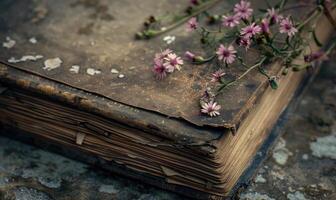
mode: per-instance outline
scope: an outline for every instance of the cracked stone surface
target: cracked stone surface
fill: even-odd
[[[326,63],[319,74],[301,100],[295,112],[293,112],[282,136],[277,142],[274,149],[258,171],[248,187],[237,196],[238,199],[253,200],[306,200],[336,199],[336,160],[335,156],[336,118],[336,78],[335,61]],[[177,200],[186,198],[151,186],[94,168],[82,163],[15,141],[0,136],[0,200],[68,200],[72,199],[81,200],[109,200],[113,199],[162,200]]]

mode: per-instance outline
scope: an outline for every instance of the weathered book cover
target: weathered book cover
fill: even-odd
[[[194,35],[186,33],[182,25],[166,33],[177,37],[173,44],[168,44],[159,37],[148,40],[134,40],[134,34],[139,31],[142,21],[150,14],[157,15],[171,11],[181,10],[189,4],[183,1],[105,1],[101,0],[47,1],[6,0],[0,2],[0,38],[4,41],[0,56],[0,82],[2,86],[0,90],[0,122],[5,126],[13,127],[28,132],[66,148],[78,149],[104,160],[105,164],[113,166],[113,170],[159,186],[201,199],[208,198],[225,198],[230,192],[260,146],[267,137],[271,128],[292,97],[300,83],[307,74],[302,72],[289,74],[280,84],[279,90],[272,91],[267,80],[257,71],[247,75],[246,80],[226,90],[216,98],[221,105],[220,116],[213,118],[201,114],[198,102],[207,85],[204,77],[212,73],[212,66],[195,66],[187,63],[180,72],[163,81],[157,81],[151,70],[153,55],[162,48],[173,48],[178,52],[183,52],[187,46],[201,52],[199,42]],[[332,29],[325,19],[321,21],[318,31],[319,39],[323,42],[327,41]],[[272,74],[281,74],[281,67],[275,63],[266,68]],[[213,9],[232,7],[234,1],[220,1]],[[231,68],[227,71],[233,76],[242,73],[239,69]],[[264,1],[255,1],[255,5],[262,6]],[[267,113],[267,109],[277,113]],[[240,162],[240,157],[244,158],[244,162]],[[304,15],[304,10],[298,13]]]

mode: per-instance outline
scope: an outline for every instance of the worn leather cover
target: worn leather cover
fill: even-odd
[[[134,35],[141,27],[143,22],[150,14],[161,15],[170,12],[182,12],[190,1],[168,0],[161,1],[149,0],[138,1],[128,0],[70,0],[61,0],[57,1],[47,0],[19,0],[15,1],[3,0],[0,4],[0,37],[2,41],[6,41],[6,37],[16,41],[15,47],[9,49],[1,47],[0,60],[3,64],[34,74],[39,77],[67,85],[108,99],[111,103],[116,102],[171,118],[180,119],[196,126],[215,127],[235,130],[267,86],[267,80],[261,75],[256,72],[251,73],[245,80],[228,89],[217,98],[222,107],[221,116],[212,118],[201,114],[198,101],[206,87],[211,73],[216,70],[216,65],[197,66],[188,64],[184,65],[182,71],[175,73],[162,81],[156,81],[151,70],[154,54],[164,48],[172,48],[182,56],[185,50],[192,50],[198,53],[204,53],[200,46],[197,36],[186,32],[184,25],[159,37],[146,41],[140,41],[134,40]],[[53,58],[60,58],[62,62],[61,66],[52,70],[45,70],[44,61]],[[43,59],[14,63],[7,62],[12,58],[19,59],[27,55],[42,55]],[[233,77],[243,72],[243,68],[239,65],[225,69],[229,76]],[[212,9],[219,10],[232,8],[234,1],[222,1]],[[176,35],[176,41],[172,44],[168,45],[162,40],[165,35]],[[99,69],[101,73],[92,76],[86,73],[88,68]],[[80,65],[79,74],[70,73],[70,68],[74,65]],[[118,75],[111,73],[111,69],[116,69],[126,77],[118,79]],[[268,68],[270,74],[275,74],[279,68]],[[34,45],[28,40],[33,37],[38,41]],[[254,5],[263,6],[257,1],[253,1]]]

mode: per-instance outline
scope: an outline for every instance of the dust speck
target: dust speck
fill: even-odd
[[[37,43],[37,39],[34,37],[33,37],[29,39],[29,42],[33,44],[36,44]]]
[[[36,56],[30,55],[27,55],[23,56],[19,59],[18,59],[14,57],[12,57],[9,59],[8,60],[9,63],[16,63],[28,61],[36,61],[43,58],[43,56],[41,55],[34,55]]]
[[[93,68],[88,68],[86,72],[88,72],[86,73],[92,76],[97,74],[101,74],[101,71],[99,70],[97,70]]]
[[[112,70],[111,68],[111,73],[114,74],[118,74],[120,72],[118,70],[113,68]]]
[[[162,39],[168,44],[170,44],[174,42],[176,38],[175,36],[168,36],[170,35],[166,36]]]
[[[68,70],[72,73],[74,73],[78,74],[80,69],[80,66],[78,65],[75,65],[71,66],[72,67]]]
[[[60,58],[56,57],[58,58],[54,58],[45,60],[43,69],[46,70],[48,70],[49,71],[57,68],[60,67],[63,61]]]
[[[17,42],[9,37],[6,37],[6,41],[4,42],[3,43],[3,47],[10,49],[11,48],[15,46],[16,43]]]

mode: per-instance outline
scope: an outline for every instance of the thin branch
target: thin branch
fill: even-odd
[[[222,89],[226,88],[232,85],[243,78],[253,70],[256,68],[260,67],[265,61],[268,58],[264,57],[263,56],[263,60],[262,58],[261,61],[251,67],[242,74],[237,78],[235,80],[228,82],[230,83],[225,84],[218,88],[220,89],[216,90],[218,91],[216,95],[218,95]]]
[[[207,3],[205,3],[196,11],[190,15],[188,15],[184,17],[178,21],[168,26],[161,30],[154,30],[148,29],[150,30],[145,30],[139,33],[137,33],[137,37],[140,33],[141,34],[145,37],[139,39],[143,39],[146,38],[146,39],[150,38],[155,37],[162,34],[167,32],[177,27],[186,22],[191,18],[196,16],[212,7],[221,1],[222,0],[214,0]],[[150,35],[147,34],[150,33]]]
[[[329,9],[329,8],[326,7],[326,5],[323,5],[324,9],[324,13],[330,23],[331,23],[335,30],[336,30],[336,22],[331,13]]]

